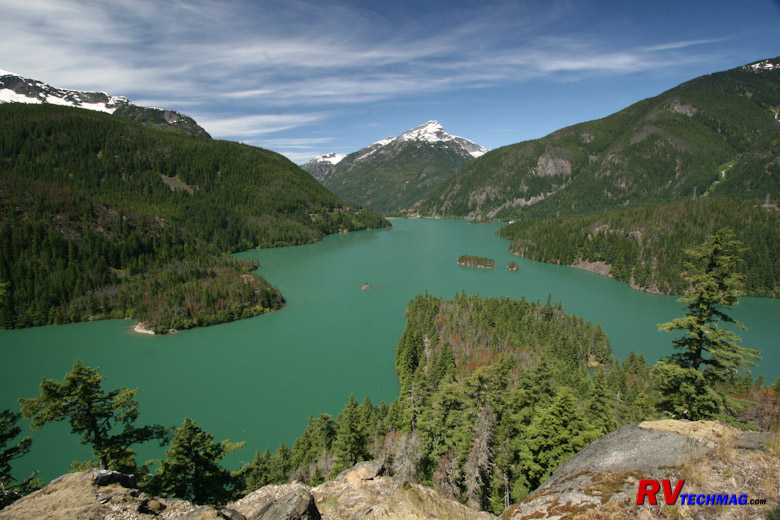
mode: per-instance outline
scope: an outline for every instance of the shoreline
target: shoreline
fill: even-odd
[[[140,334],[155,335],[155,331],[145,328],[145,327],[143,323],[139,322],[133,327],[133,331]]]

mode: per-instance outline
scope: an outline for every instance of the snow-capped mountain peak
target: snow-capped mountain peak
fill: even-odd
[[[474,158],[483,155],[489,150],[467,139],[458,136],[454,136],[447,133],[439,121],[431,120],[421,125],[406,131],[397,137],[389,137],[376,142],[365,148],[363,152],[355,160],[361,160],[366,158],[378,151],[380,149],[392,143],[400,143],[414,141],[418,141],[430,143],[444,143],[451,142],[455,143],[462,148]]]
[[[448,140],[450,136],[444,130],[441,124],[438,121],[432,120],[424,124],[405,132],[399,136],[399,139],[404,140],[419,140],[429,142],[435,142]]]
[[[398,139],[404,141],[421,141],[430,143],[445,142],[454,142],[468,152],[471,156],[475,158],[485,154],[487,149],[465,138],[448,134],[440,123],[434,120],[431,120],[426,123],[403,133]]]

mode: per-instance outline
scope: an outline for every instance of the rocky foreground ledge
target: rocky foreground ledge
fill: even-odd
[[[17,501],[0,512],[0,520],[28,520],[32,519],[63,520],[79,519],[86,520],[111,519],[134,520],[345,520],[395,519],[402,520],[444,519],[451,520],[485,520],[496,519],[493,515],[474,511],[459,503],[442,497],[432,489],[410,483],[403,483],[382,475],[382,464],[371,461],[359,463],[333,480],[314,488],[295,482],[283,485],[266,486],[225,507],[199,506],[183,500],[154,497],[138,491],[134,477],[111,471],[97,470],[68,474],[52,481],[48,486]]]
[[[507,509],[501,516],[502,520],[559,519],[705,519],[716,518],[733,519],[775,518],[780,509],[780,441],[777,433],[744,432],[719,422],[705,421],[693,422],[668,420],[626,425],[592,443],[559,468],[546,482],[525,499]],[[475,511],[455,501],[442,497],[434,489],[384,476],[382,464],[374,460],[360,463],[331,480],[312,489],[298,482],[264,487],[225,507],[199,506],[183,500],[154,497],[139,491],[133,477],[112,471],[96,470],[65,475],[0,511],[1,520],[51,519],[194,520],[488,520],[497,518],[490,514]],[[664,505],[662,492],[657,505],[635,505],[640,479],[671,479],[673,487],[684,478],[683,494],[746,494],[750,500],[766,501],[762,504],[730,505]]]

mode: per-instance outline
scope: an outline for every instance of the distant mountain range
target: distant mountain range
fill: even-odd
[[[485,148],[465,138],[449,135],[438,121],[430,121],[403,133],[397,137],[389,137],[376,142],[358,151],[345,156],[332,153],[316,157],[302,167],[319,180],[329,189],[341,197],[384,213],[394,214],[411,206],[422,198],[431,190],[452,177],[457,169],[488,152]]]
[[[422,215],[461,217],[480,219],[583,215],[600,211],[709,195],[748,198],[780,197],[780,57],[757,62],[731,70],[699,77],[652,98],[646,99],[603,119],[583,123],[559,130],[545,137],[496,149],[466,164],[411,210]]]
[[[125,119],[137,121],[156,128],[185,134],[210,138],[209,134],[190,117],[175,111],[154,107],[146,107],[135,105],[124,96],[113,96],[103,92],[89,92],[58,88],[34,79],[29,79],[7,71],[0,69],[0,102],[13,102],[29,104],[50,104],[75,107],[108,113]]]

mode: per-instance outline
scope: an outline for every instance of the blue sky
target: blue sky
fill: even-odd
[[[780,4],[779,0],[715,1],[457,1],[357,1],[259,0],[255,1],[169,0],[0,0],[0,68],[59,86],[128,96],[134,103],[175,109],[193,116],[212,136],[270,148],[301,164],[318,153],[347,153],[435,118],[449,133],[465,137],[491,149],[544,135],[568,125],[605,116],[697,76],[780,55]]]

